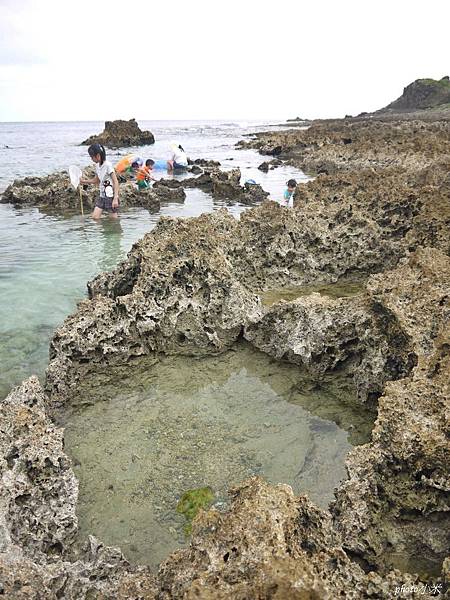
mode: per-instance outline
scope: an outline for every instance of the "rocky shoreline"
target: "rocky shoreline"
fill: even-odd
[[[396,119],[350,119],[314,122],[309,128],[301,128],[282,131],[255,134],[252,140],[239,142],[239,147],[257,149],[261,154],[273,156],[312,174],[334,174],[340,171],[358,171],[364,169],[378,170],[397,167],[409,172],[417,171],[441,161],[447,169],[450,153],[450,142],[449,129],[450,115],[444,120],[407,120],[397,115]]]
[[[223,171],[212,161],[205,161],[203,168],[196,165],[188,167],[193,176],[182,180],[162,179],[155,182],[151,188],[139,191],[132,179],[120,182],[120,205],[124,208],[139,206],[154,211],[159,210],[161,202],[184,202],[186,195],[185,189],[197,188],[211,194],[214,198],[225,199],[230,202],[239,202],[246,205],[256,205],[267,199],[269,195],[259,184],[240,184],[241,172],[239,168]],[[58,211],[79,211],[80,195],[72,188],[67,172],[61,172],[41,177],[28,177],[15,181],[7,187],[0,198],[0,203],[9,203],[15,206],[31,206]],[[84,209],[93,209],[98,193],[96,186],[85,186],[81,193]],[[93,171],[89,168],[85,171],[92,177]]]
[[[352,123],[338,121],[313,125],[310,129],[264,134],[245,144],[302,168],[323,172],[315,180],[297,188],[293,211],[268,200],[242,214],[238,222],[224,210],[191,219],[161,218],[156,228],[134,245],[126,260],[110,273],[103,273],[88,284],[89,295],[54,333],[44,388],[34,376],[12,391],[0,408],[3,432],[0,456],[0,578],[6,598],[90,598],[392,598],[422,598],[420,584],[447,585],[450,575],[449,488],[450,263],[449,122],[402,121],[374,123],[369,120]],[[225,515],[213,509],[202,513],[194,520],[190,547],[170,555],[155,575],[148,568],[128,564],[119,551],[90,537],[82,554],[73,553],[78,486],[63,446],[63,431],[52,421],[55,414],[74,400],[77,383],[100,365],[132,364],[134,356],[163,354],[218,355],[242,337],[272,357],[301,365],[316,375],[344,371],[353,379],[361,402],[379,407],[371,442],[353,449],[347,459],[348,479],[335,491],[336,500],[327,512],[316,507],[304,496],[295,497],[289,487],[252,478],[231,491],[232,506]],[[351,277],[365,282],[358,296],[334,299],[314,294],[264,307],[259,293],[268,289],[341,281]],[[151,193],[198,185],[216,194],[239,199],[255,192],[239,186],[240,173],[204,168],[203,174],[177,185],[162,181]]]

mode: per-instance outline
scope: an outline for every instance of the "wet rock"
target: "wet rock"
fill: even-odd
[[[215,197],[231,199],[236,199],[242,192],[240,184],[241,172],[239,168],[237,168],[230,171],[223,171],[217,170],[211,172],[212,192]]]
[[[239,202],[249,205],[261,203],[267,199],[270,194],[264,190],[261,185],[257,184],[253,184],[246,182],[243,187],[243,191],[239,198]]]
[[[139,190],[135,184],[131,182],[120,184],[119,199],[120,197],[120,205],[123,207],[137,206],[145,208],[153,212],[157,212],[160,208],[161,196],[151,188]]]
[[[80,206],[80,200],[79,191],[72,188],[67,172],[62,172],[42,177],[27,177],[20,180],[16,180],[6,188],[0,200],[1,203],[11,203],[15,205],[24,205],[39,206],[47,208],[53,208],[57,210],[68,209],[79,210]],[[88,190],[83,190],[82,196],[84,206],[88,208],[94,206],[98,191],[91,188]]]
[[[258,166],[258,169],[262,171],[267,173],[270,170],[272,170],[284,163],[281,160],[277,159],[273,159],[269,161],[265,161]]]
[[[214,197],[231,201],[237,201],[243,204],[250,204],[259,203],[267,199],[269,194],[263,190],[259,184],[244,183],[244,187],[240,185],[241,173],[239,167],[230,171],[215,170],[210,172],[211,188],[211,192]]]
[[[139,127],[135,119],[126,120],[105,121],[105,130],[100,134],[92,136],[82,142],[82,145],[90,145],[94,143],[100,143],[107,147],[112,148],[147,145],[154,144],[155,140],[153,134],[149,131],[142,131]]]
[[[154,183],[153,190],[156,195],[160,201],[171,202],[185,202],[186,194],[180,182],[173,180],[161,180]]]
[[[203,190],[206,192],[211,192],[213,185],[211,177],[211,172],[205,172],[198,176],[199,177],[194,177],[183,179],[182,183],[183,187],[192,188],[198,188]]]
[[[5,191],[0,202],[8,202],[17,205],[34,205],[44,209],[67,210],[80,211],[80,196],[78,190],[74,190],[69,180],[67,173],[63,172],[41,177],[32,177],[14,181]],[[170,192],[165,194],[161,190],[156,193],[150,188],[146,190],[138,190],[134,182],[127,181],[119,184],[119,193],[120,205],[124,207],[139,206],[155,211],[159,209],[161,199],[166,199]],[[83,186],[82,195],[84,209],[89,210],[93,208],[98,197],[98,186]],[[175,200],[184,200],[184,192],[181,190],[173,195]],[[94,174],[91,169],[87,169],[88,173],[86,176],[90,177]]]
[[[197,165],[194,165],[188,169],[192,174],[197,175],[203,173],[203,169]]]
[[[203,167],[213,168],[214,169],[221,166],[221,164],[219,161],[209,160],[201,158],[196,158],[198,159],[193,160],[191,164]]]
[[[182,187],[184,183],[184,179],[183,182],[175,179],[165,179],[163,178],[158,180],[153,183],[153,189],[156,190],[160,187],[162,187],[174,189],[178,189]]]

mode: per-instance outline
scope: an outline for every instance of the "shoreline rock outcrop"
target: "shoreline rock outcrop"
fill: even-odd
[[[438,571],[448,549],[445,524],[450,515],[448,503],[449,442],[445,434],[447,427],[449,358],[448,347],[450,259],[434,249],[419,249],[392,272],[370,277],[367,302],[377,314],[388,313],[418,358],[418,362],[386,386],[378,406],[378,417],[371,442],[352,451],[348,459],[349,479],[340,486],[330,512],[318,509],[302,496],[295,498],[288,485],[271,486],[258,479],[248,480],[231,492],[233,501],[229,512],[202,511],[193,523],[193,535],[190,547],[172,554],[161,566],[158,575],[152,575],[147,568],[128,565],[117,549],[104,548],[92,537],[89,552],[72,561],[69,552],[73,531],[75,497],[70,462],[61,457],[62,434],[48,419],[55,398],[43,393],[35,378],[13,391],[4,404],[2,420],[10,429],[1,452],[0,475],[8,484],[1,487],[2,522],[8,542],[0,556],[0,569],[10,590],[14,581],[23,587],[31,571],[37,584],[55,594],[66,580],[66,598],[77,598],[89,588],[120,597],[118,590],[146,590],[147,598],[181,598],[187,593],[227,598],[256,598],[274,586],[288,595],[296,589],[330,599],[342,594],[359,598],[369,590],[382,597],[393,597],[396,588],[418,584],[420,580],[406,571],[414,569],[414,557],[424,552],[434,561],[434,580],[439,582]],[[196,274],[185,270],[186,262],[175,271],[170,265],[166,285],[192,290],[190,313],[200,298],[206,303],[198,315],[207,313],[206,307],[224,302],[213,289],[223,277],[223,269],[208,285],[210,298],[195,291]],[[97,312],[87,324],[88,314],[81,305],[75,317],[88,328],[82,333],[77,326],[66,329],[66,337],[73,331],[71,363],[85,364],[87,342],[102,328]],[[125,274],[124,267],[92,283],[92,302],[110,300],[127,289],[119,289]],[[36,552],[28,540],[44,538],[35,533],[35,522],[25,517],[31,510],[40,515],[39,529],[53,531],[57,543],[51,558],[38,546]],[[339,338],[339,328],[316,350],[326,369],[336,368],[330,352]],[[167,256],[177,223],[167,222],[159,234],[167,245],[158,251]],[[150,278],[134,255],[134,288]],[[59,489],[55,511],[48,510],[48,492],[66,480],[73,484]],[[300,300],[275,304],[270,310],[292,311],[294,324]],[[212,237],[223,236],[226,246],[227,222],[218,217]],[[190,338],[188,343],[205,352],[204,333]],[[180,343],[177,332],[196,321],[183,317],[171,334]],[[387,340],[394,352],[404,349],[393,327],[392,338]],[[255,303],[252,321],[263,323],[266,315]],[[120,350],[120,346],[110,337],[103,351]],[[68,521],[57,508],[67,501],[71,517]],[[346,298],[350,317],[353,303],[365,306],[360,298]],[[193,219],[177,243],[191,238]],[[391,556],[399,548],[406,558],[402,565]],[[275,324],[269,331],[290,340]],[[220,310],[237,312],[234,300]],[[53,342],[64,352],[60,331]],[[161,337],[157,327],[147,331],[156,340]],[[37,433],[44,430],[55,437],[53,442]],[[329,319],[330,328],[339,327],[339,319]],[[197,281],[211,280],[204,270]],[[217,254],[210,262],[217,268],[220,262]],[[109,332],[117,331],[119,322],[110,324]],[[68,381],[69,368],[58,373]],[[66,469],[68,479],[61,479],[60,468]],[[323,320],[331,305],[324,303]],[[148,254],[148,267],[154,262],[154,255]],[[153,279],[155,285],[161,286],[160,275]],[[25,484],[17,484],[16,470]],[[417,598],[421,595],[413,592],[404,597]],[[186,285],[177,281],[182,272]],[[13,499],[26,496],[23,504]],[[308,300],[320,306],[317,297]],[[211,248],[204,246],[205,259]],[[243,302],[248,314],[248,299]],[[402,566],[404,573],[392,567]],[[155,264],[155,274],[162,269]]]
[[[109,148],[116,148],[136,146],[150,145],[155,143],[155,139],[153,135],[150,131],[142,131],[134,118],[127,121],[125,120],[106,121],[104,131],[99,134],[91,136],[80,144],[85,145],[90,145],[94,143],[99,143]]]
[[[200,175],[179,180],[163,178],[154,182],[153,186],[145,190],[138,190],[131,178],[120,182],[120,202],[122,207],[133,206],[141,206],[152,211],[158,210],[161,202],[184,202],[186,195],[185,188],[198,188],[210,194],[215,198],[250,205],[256,205],[266,200],[269,195],[260,185],[247,183],[240,185],[241,169],[234,169],[230,171],[222,171],[216,165],[202,167],[197,167]],[[72,188],[67,172],[59,172],[40,177],[32,177],[16,180],[7,187],[0,198],[0,203],[9,203],[19,206],[36,206],[57,211],[74,210],[79,210],[80,200],[79,192]],[[93,207],[98,195],[97,186],[83,186],[82,198],[84,207]],[[92,169],[87,167],[88,176],[92,177],[94,173]]]
[[[377,119],[322,121],[315,122],[309,129],[301,129],[255,134],[252,140],[239,142],[237,147],[257,149],[262,155],[274,156],[309,173],[320,174],[332,174],[342,171],[357,171],[369,168],[377,170],[393,167],[398,167],[410,172],[422,169],[439,161],[448,163],[450,159],[449,115],[447,120],[422,121],[418,119],[412,120],[383,121],[381,117]]]
[[[78,212],[80,208],[80,198],[79,191],[72,188],[66,171],[42,177],[31,177],[14,181],[5,191],[0,201],[2,203],[10,203],[16,206],[32,206],[59,211],[73,211]],[[141,207],[153,212],[160,209],[161,202],[184,202],[186,195],[183,188],[172,189],[166,186],[157,186],[139,191],[133,181],[128,181],[120,184],[119,198],[121,207]],[[97,186],[85,186],[82,191],[83,207],[88,210],[94,207],[98,194]]]
[[[450,571],[450,444],[449,440],[450,320],[450,228],[448,172],[448,127],[446,123],[373,124],[369,119],[365,124],[329,123],[303,131],[263,135],[259,141],[296,164],[327,165],[328,174],[297,188],[293,211],[268,201],[242,214],[239,222],[224,210],[192,219],[161,219],[157,227],[135,244],[124,262],[88,283],[89,296],[57,330],[52,341],[44,391],[33,377],[11,392],[0,409],[4,440],[0,442],[0,572],[5,595],[81,598],[102,594],[108,598],[308,598],[422,598],[422,581],[442,586]],[[254,477],[231,491],[232,504],[227,514],[210,509],[194,519],[191,545],[170,555],[154,576],[146,567],[128,565],[118,549],[108,548],[90,536],[84,553],[77,554],[71,544],[75,528],[76,481],[62,447],[62,435],[49,416],[72,400],[79,378],[88,376],[98,365],[131,364],[134,356],[163,353],[203,355],[221,353],[242,336],[274,357],[302,365],[319,375],[343,370],[352,377],[362,401],[377,403],[378,413],[370,442],[354,448],[347,457],[348,479],[341,484],[328,511],[319,509],[303,496],[295,497],[287,485],[272,486]],[[335,299],[312,295],[263,307],[257,292],[282,286],[342,281],[353,276],[367,282],[358,296]],[[237,172],[217,176],[214,167],[198,177],[219,194],[242,194]],[[166,193],[178,193],[181,186],[161,184]]]
[[[416,80],[404,88],[402,95],[383,109],[377,112],[381,113],[389,111],[413,111],[423,109],[435,108],[441,105],[450,104],[450,81],[448,76],[444,76],[440,80],[428,79],[420,79]]]

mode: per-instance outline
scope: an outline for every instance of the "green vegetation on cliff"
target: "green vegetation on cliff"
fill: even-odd
[[[389,110],[408,111],[428,109],[443,105],[450,103],[450,81],[448,75],[440,80],[436,80],[427,78],[417,80],[405,87],[401,96],[382,110]]]

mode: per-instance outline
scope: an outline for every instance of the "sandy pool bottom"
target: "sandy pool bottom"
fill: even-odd
[[[344,376],[314,381],[297,366],[279,362],[243,343],[239,343],[231,350],[219,356],[203,358],[173,357],[139,360],[131,367],[117,368],[96,374],[82,385],[73,404],[64,417],[66,450],[73,460],[80,487],[78,510],[80,542],[91,533],[107,544],[119,546],[130,561],[156,565],[172,551],[186,543],[184,517],[176,512],[177,503],[186,490],[210,486],[214,493],[214,505],[220,509],[227,508],[227,489],[253,475],[260,475],[273,483],[289,483],[296,493],[307,493],[313,501],[324,507],[333,499],[333,490],[346,475],[344,460],[352,445],[367,441],[374,417],[357,404],[351,383]]]

